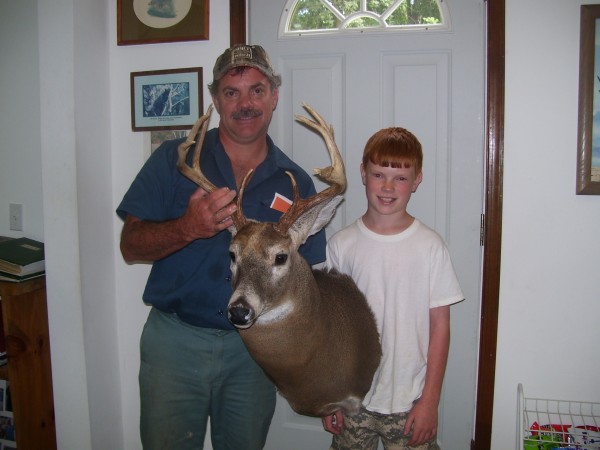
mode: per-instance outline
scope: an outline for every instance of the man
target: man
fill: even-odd
[[[126,262],[151,261],[153,265],[143,296],[144,301],[152,307],[141,338],[141,364],[139,377],[141,402],[141,438],[145,449],[202,449],[209,416],[213,449],[250,450],[263,448],[275,405],[275,388],[248,354],[238,334],[227,319],[226,307],[231,293],[228,247],[231,237],[226,229],[232,225],[231,215],[236,209],[234,199],[244,176],[253,168],[254,172],[244,192],[243,207],[245,216],[260,221],[277,221],[282,213],[270,207],[276,193],[293,198],[292,185],[286,171],[294,173],[302,198],[315,193],[314,185],[308,174],[276,147],[267,133],[273,112],[276,108],[281,77],[274,72],[268,56],[261,46],[238,45],[228,49],[217,59],[209,88],[214,106],[220,116],[219,126],[206,133],[201,155],[201,166],[204,174],[218,189],[208,194],[176,170],[178,140],[165,142],[154,152],[135,179],[117,210],[118,215],[125,220],[121,238],[121,251]],[[325,237],[323,231],[308,240],[300,251],[311,265],[325,260]]]

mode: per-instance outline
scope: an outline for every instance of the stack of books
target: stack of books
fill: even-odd
[[[2,238],[0,241],[0,281],[19,282],[42,276],[45,274],[45,264],[44,243],[28,238],[23,237],[21,238]]]

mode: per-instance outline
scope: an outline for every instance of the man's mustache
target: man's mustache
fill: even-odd
[[[253,108],[246,108],[238,111],[233,112],[232,114],[232,118],[235,119],[241,119],[254,118],[259,116],[263,113],[261,111]]]

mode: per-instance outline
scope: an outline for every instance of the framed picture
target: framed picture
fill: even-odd
[[[202,83],[202,68],[198,67],[177,69],[137,72],[132,72],[130,76],[131,90],[131,115],[133,131],[175,130],[190,129],[203,112]]]
[[[2,449],[16,448],[16,443],[15,430],[13,418],[13,414],[10,412],[1,411],[0,414],[0,444]]]
[[[577,163],[577,181],[576,194],[600,195],[600,5],[581,5],[579,92],[578,154]]]
[[[209,39],[209,0],[117,0],[117,45],[149,44],[156,43],[204,40]]]

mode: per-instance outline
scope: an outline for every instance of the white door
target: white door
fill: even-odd
[[[401,126],[412,131],[424,145],[424,180],[409,204],[411,213],[440,233],[448,244],[467,301],[451,307],[451,347],[440,412],[439,442],[445,450],[469,449],[473,431],[480,296],[481,251],[479,241],[480,215],[482,211],[484,142],[484,2],[480,0],[446,0],[451,19],[451,29],[444,31],[406,31],[313,36],[279,37],[278,30],[286,0],[249,0],[249,43],[260,44],[266,48],[283,79],[278,110],[275,114],[270,133],[278,145],[307,171],[330,164],[324,144],[316,134],[294,122],[293,114],[306,114],[301,103],[309,103],[333,125],[337,143],[344,155],[349,185],[344,202],[328,230],[328,234],[352,222],[365,211],[366,201],[359,174],[359,166],[363,148],[369,136],[382,127]],[[295,414],[280,396],[266,447],[267,450],[315,450],[328,448],[331,438],[322,428],[320,420]],[[317,189],[322,189],[324,184],[317,182]]]

